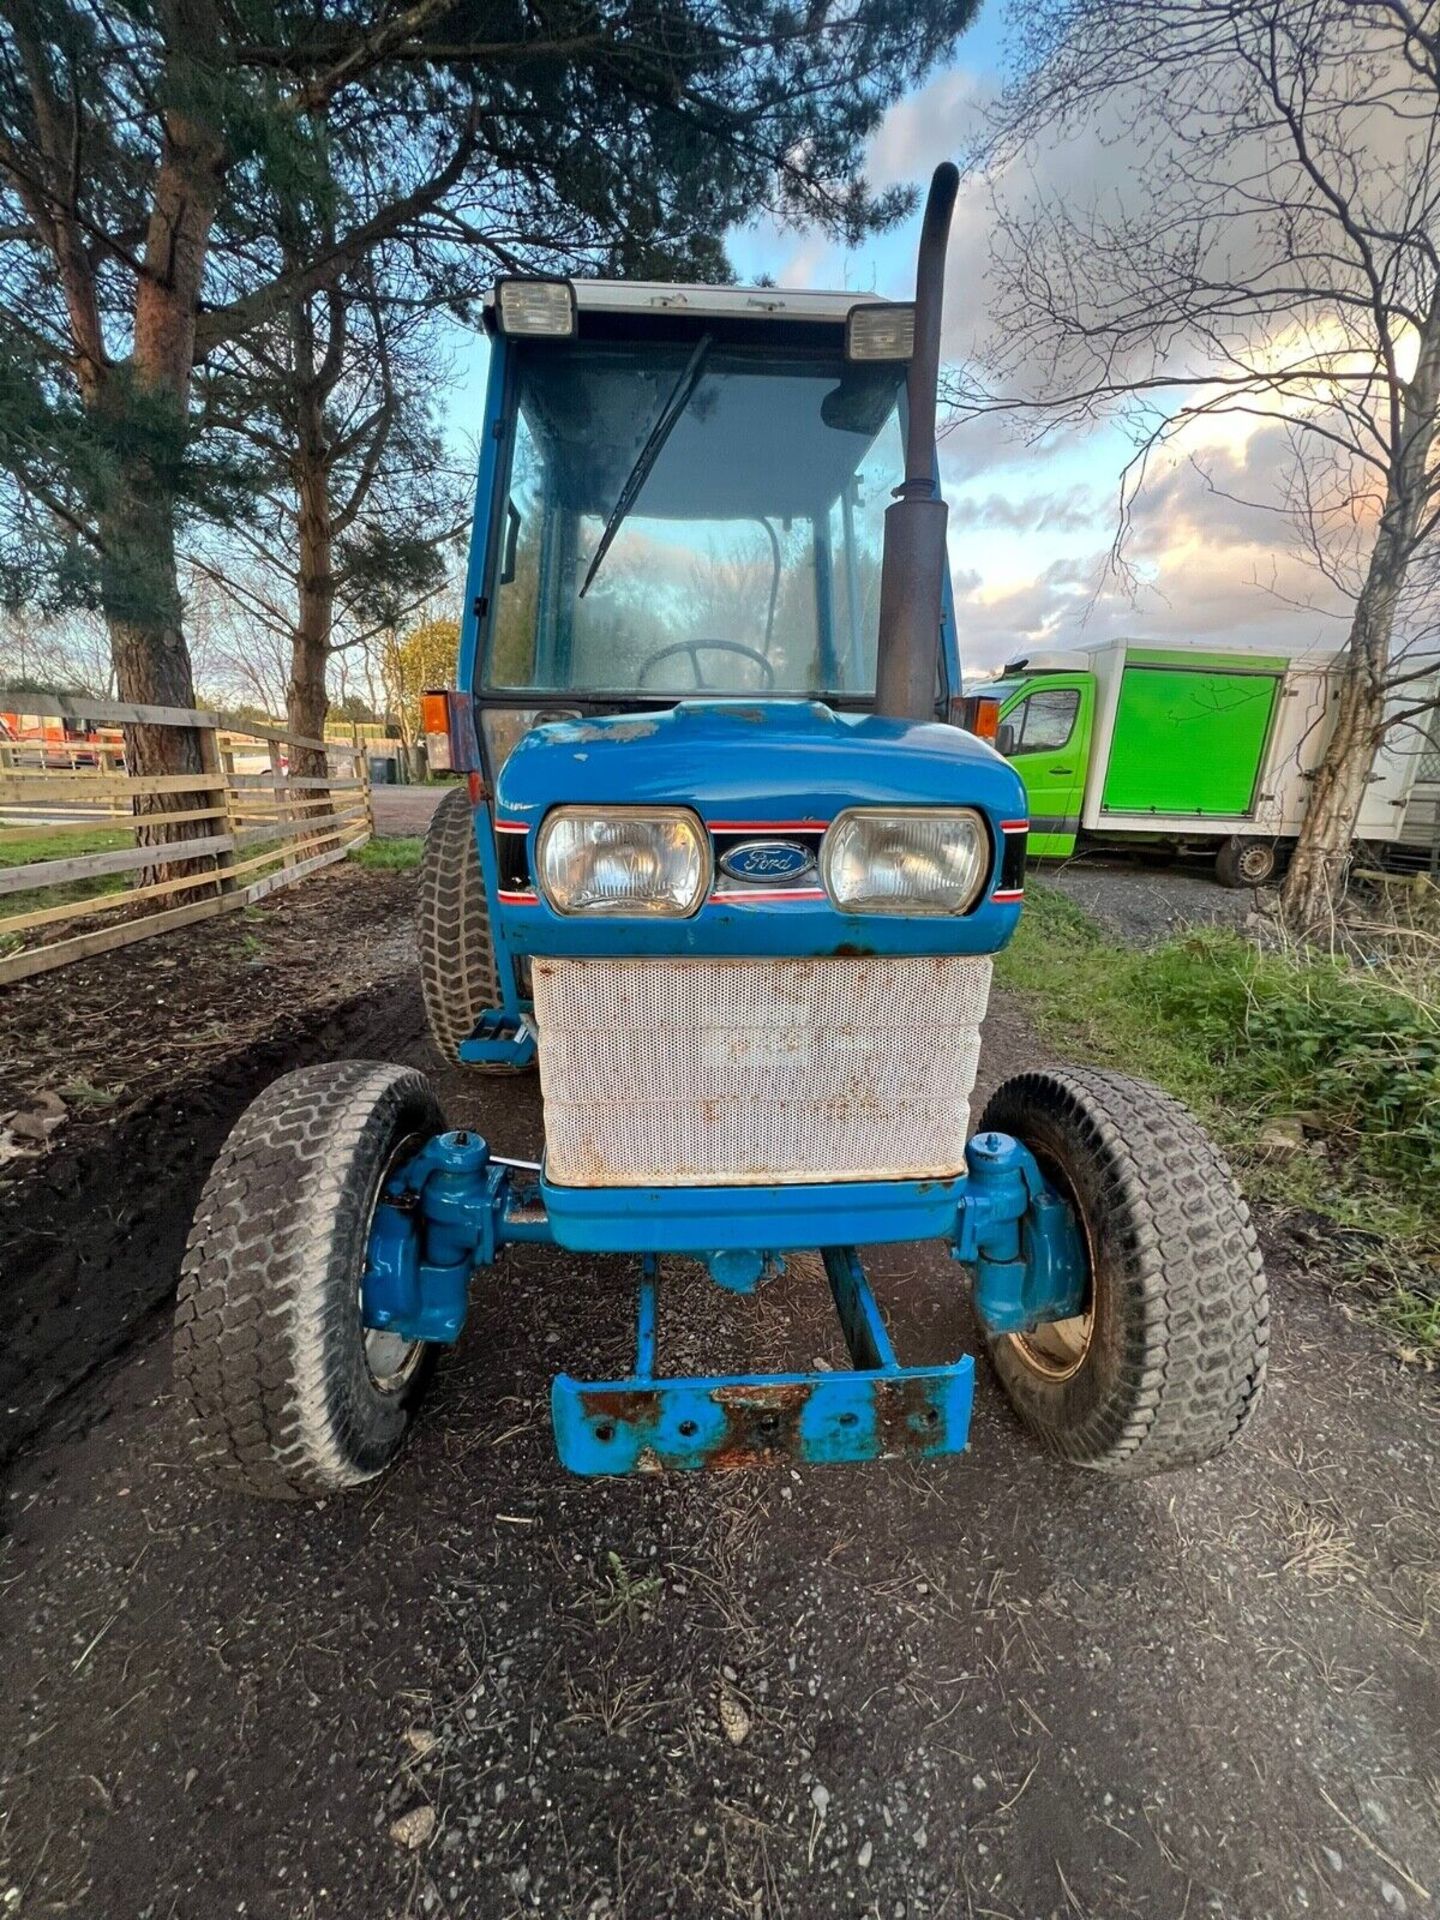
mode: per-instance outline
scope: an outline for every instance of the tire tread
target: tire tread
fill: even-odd
[[[1044,1395],[1025,1391],[1026,1366],[1001,1338],[990,1342],[992,1356],[1019,1414],[1051,1449],[1074,1462],[1118,1476],[1138,1477],[1200,1463],[1228,1449],[1253,1418],[1265,1383],[1269,1338],[1268,1289],[1256,1230],[1229,1167],[1184,1104],[1152,1084],[1100,1069],[1029,1072],[1004,1083],[988,1104],[980,1127],[1023,1135],[1023,1114],[1038,1109],[1055,1117],[1100,1168],[1112,1242],[1127,1297],[1121,1317],[1124,1344],[1115,1391],[1075,1425],[1056,1419]]]
[[[475,849],[473,811],[466,787],[454,787],[442,795],[427,832],[417,884],[417,941],[423,998],[431,1035],[446,1064],[455,1064],[460,1044],[470,1037],[480,1014],[503,1003],[484,881]]]
[[[415,1121],[435,1132],[443,1123],[429,1083],[415,1070],[375,1062],[347,1061],[303,1069],[277,1080],[242,1114],[216,1161],[199,1201],[184,1257],[174,1326],[174,1379],[192,1455],[238,1490],[283,1499],[314,1497],[369,1479],[382,1470],[404,1434],[411,1394],[377,1414],[353,1383],[358,1321],[355,1266],[377,1180],[398,1124]]]

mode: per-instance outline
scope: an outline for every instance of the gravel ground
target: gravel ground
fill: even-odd
[[[828,1920],[1255,1920],[1427,1916],[1440,1889],[1437,1812],[1440,1422],[1431,1381],[1400,1369],[1328,1299],[1324,1259],[1266,1223],[1278,1317],[1268,1407],[1234,1454],[1208,1468],[1131,1486],[1067,1472],[1032,1449],[982,1367],[971,1456],[956,1462],[580,1483],[557,1468],[548,1426],[547,1382],[556,1369],[605,1378],[623,1365],[634,1316],[631,1266],[520,1250],[485,1288],[404,1458],[380,1483],[317,1509],[256,1505],[216,1493],[185,1461],[173,1415],[164,1317],[139,1318],[129,1347],[74,1388],[12,1466],[0,1578],[0,1913],[122,1920],[521,1920]],[[182,1088],[148,1112],[150,1162],[169,1144],[172,1168],[141,1224],[122,1205],[144,1112],[92,1137],[63,1188],[37,1184],[32,1226],[63,1240],[84,1220],[82,1289],[102,1258],[109,1283],[148,1273],[152,1301],[166,1294],[221,1109],[250,1097],[244,1071],[205,1059],[205,1138],[197,1145]],[[722,1295],[689,1267],[667,1272],[662,1290],[662,1363],[758,1368],[839,1358],[822,1283],[803,1261],[749,1303]],[[954,1265],[929,1248],[896,1248],[871,1263],[902,1356],[923,1363],[975,1345]],[[409,976],[390,975],[292,1046],[434,1064]],[[435,1073],[450,1114],[521,1156],[540,1142],[537,1085]],[[1020,1013],[999,998],[987,1028],[982,1090],[1040,1052]]]
[[[1243,931],[1260,898],[1255,891],[1229,889],[1216,884],[1208,864],[1191,868],[1179,864],[1159,865],[1136,856],[1088,854],[1063,864],[1044,863],[1032,870],[1044,883],[1065,894],[1129,944],[1155,946],[1184,926],[1223,925]]]
[[[423,837],[434,811],[447,788],[444,784],[411,787],[376,785],[371,790],[376,837]]]

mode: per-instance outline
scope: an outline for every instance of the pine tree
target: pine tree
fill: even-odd
[[[795,10],[784,0],[421,0],[311,6],[167,0],[137,10],[105,0],[5,0],[0,43],[0,467],[9,483],[0,511],[10,589],[92,599],[105,610],[121,698],[186,707],[194,703],[176,548],[186,520],[242,511],[255,479],[243,463],[211,457],[195,426],[194,371],[225,347],[339,283],[380,246],[401,240],[437,268],[458,311],[494,268],[546,263],[688,277],[725,277],[724,231],[764,211],[855,237],[895,221],[910,203],[905,191],[872,192],[861,173],[863,146],[885,107],[949,51],[978,0],[862,0]],[[132,745],[137,772],[175,772],[198,766],[195,736],[141,728]],[[326,207],[323,244],[287,251],[276,205]]]

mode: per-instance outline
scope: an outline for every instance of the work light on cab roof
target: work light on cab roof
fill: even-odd
[[[970,1116],[993,964],[1022,911],[1028,823],[1019,775],[965,720],[994,736],[997,703],[965,694],[934,440],[944,258],[958,175],[938,169],[924,213],[913,302],[809,291],[506,277],[486,305],[490,369],[456,685],[425,698],[432,765],[457,776],[436,810],[419,879],[420,965],[431,1031],[442,1056],[494,1078],[486,1131],[448,1129],[425,1078],[412,1070],[349,1062],[288,1075],[243,1116],[200,1200],[176,1318],[177,1377],[201,1449],[232,1480],[257,1492],[323,1494],[379,1473],[400,1444],[438,1351],[458,1337],[474,1290],[517,1243],[561,1249],[569,1277],[616,1257],[635,1263],[634,1363],[617,1379],[555,1377],[550,1400],[558,1459],[580,1475],[956,1454],[968,1444],[974,1360],[901,1363],[858,1249],[926,1242],[925,1284],[942,1292],[964,1282],[996,1374],[1025,1423],[1062,1458],[1119,1475],[1173,1468],[1219,1453],[1247,1422],[1263,1382],[1267,1301],[1252,1228],[1227,1169],[1188,1113],[1155,1089],[1108,1074],[1026,1071]],[[658,1360],[658,1294],[685,1313],[704,1279],[741,1295],[778,1282],[799,1299],[824,1274],[852,1366],[779,1372],[668,1376]],[[500,1080],[539,1065],[545,1148],[536,1158]],[[516,1311],[514,1294],[481,1286],[484,1312]]]

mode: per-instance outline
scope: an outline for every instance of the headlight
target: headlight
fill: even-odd
[[[562,807],[548,815],[541,828],[538,845],[539,882],[549,904],[560,914],[688,915],[695,912],[708,890],[710,879],[709,843],[697,817],[682,808],[641,809]]]
[[[821,874],[834,906],[843,912],[887,914],[961,914],[974,904],[985,882],[990,862],[990,841],[982,817],[971,809],[910,809],[903,810],[851,809],[837,816],[825,835],[821,852]]]

